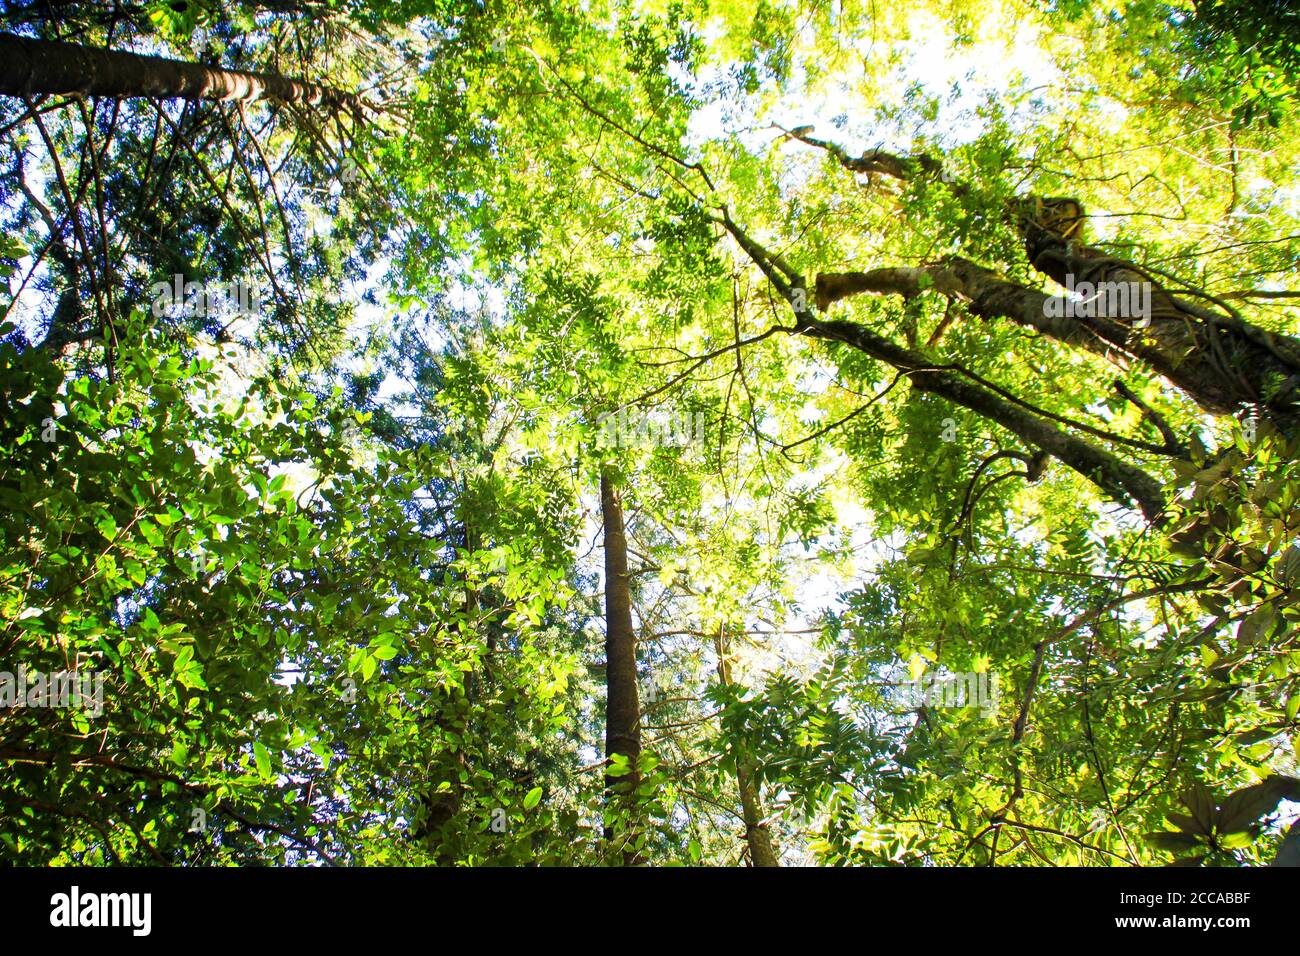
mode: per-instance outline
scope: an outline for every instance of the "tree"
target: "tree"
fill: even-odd
[[[606,683],[607,687],[605,753],[610,766],[606,771],[606,787],[614,802],[623,804],[622,811],[629,817],[635,817],[635,803],[640,780],[638,765],[641,749],[636,657],[636,637],[633,629],[626,544],[622,506],[615,478],[606,467],[600,475],[601,514],[604,534],[606,626]],[[629,819],[628,837],[619,832],[623,827],[606,825],[606,838],[626,842],[635,832]],[[636,850],[629,848],[622,851],[625,862],[636,863]]]
[[[23,97],[61,95],[100,97],[153,97],[191,100],[250,101],[265,97],[287,104],[320,105],[332,110],[349,110],[360,117],[366,112],[364,101],[356,96],[311,83],[273,75],[215,68],[210,65],[80,46],[64,42],[29,38],[0,32],[0,94]]]
[[[105,673],[103,715],[58,706],[0,710],[0,838],[14,859],[50,863],[1092,865],[1284,863],[1294,857],[1278,809],[1293,794],[1300,699],[1296,252],[1287,53],[1244,19],[1156,3],[826,5],[798,3],[626,5],[188,0],[183,4],[11,4],[17,46],[52,44],[45,77],[72,62],[78,85],[158,70],[198,94],[196,64],[238,84],[291,75],[307,85],[234,101],[55,91],[0,103],[8,157],[0,184],[7,294],[0,333],[0,630],[33,681],[67,666]],[[253,318],[150,308],[155,284],[255,276],[269,284],[272,306]],[[347,276],[365,295],[333,302],[327,288]],[[329,89],[375,104],[357,114]]]

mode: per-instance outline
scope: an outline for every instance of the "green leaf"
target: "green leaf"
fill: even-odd
[[[1189,809],[1201,832],[1207,833],[1212,832],[1215,825],[1216,808],[1213,796],[1203,784],[1196,782],[1181,795],[1181,801]]]
[[[1158,849],[1178,853],[1195,848],[1201,843],[1195,837],[1185,833],[1169,831],[1160,831],[1145,834],[1145,838],[1149,844]]]
[[[1224,801],[1216,821],[1216,832],[1223,834],[1232,834],[1246,829],[1265,815],[1272,812],[1281,800],[1300,798],[1300,780],[1280,775],[1276,775],[1261,783],[1243,788],[1228,796]]]
[[[627,755],[615,753],[610,758],[605,771],[606,775],[612,777],[619,777],[624,776],[630,773],[632,769]]]
[[[1221,848],[1226,849],[1236,849],[1243,848],[1250,845],[1254,839],[1249,832],[1240,831],[1223,834],[1217,837],[1216,841]]]
[[[271,778],[271,764],[270,755],[266,747],[260,742],[254,742],[254,757],[258,773],[265,779]]]
[[[189,751],[187,747],[178,741],[174,742],[170,758],[173,763],[179,767],[186,767],[189,757]]]

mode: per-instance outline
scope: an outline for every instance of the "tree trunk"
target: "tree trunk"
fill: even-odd
[[[736,773],[746,840],[749,850],[751,862],[754,867],[780,867],[774,847],[770,832],[765,822],[761,798],[752,762],[746,758],[740,758],[737,763]],[[721,627],[715,646],[718,657],[717,670],[721,684],[728,687],[732,682],[730,659],[731,650],[725,627]]]
[[[1142,362],[1171,382],[1208,413],[1228,414],[1244,406],[1258,407],[1286,432],[1295,429],[1298,419],[1296,400],[1300,384],[1300,340],[1268,332],[1232,316],[1216,314],[1172,295],[1136,267],[1089,250],[1069,252],[1065,246],[1041,250],[1035,260],[1041,271],[1062,285],[1088,283],[1096,290],[1122,290],[1124,300],[1137,299],[1136,291],[1144,286],[1149,315],[1068,314],[1062,298],[1003,279],[987,268],[957,256],[937,266],[874,269],[866,272],[819,274],[816,285],[816,304],[822,311],[843,298],[866,292],[913,297],[928,288],[966,300],[973,314],[986,319],[1006,318],[1060,342],[1104,356],[1120,355]]]
[[[634,816],[640,779],[636,767],[641,748],[639,699],[637,682],[636,639],[633,627],[624,520],[620,497],[609,467],[602,467],[600,480],[605,559],[607,691],[605,753],[608,762],[616,753],[626,757],[633,770],[624,776],[605,775],[607,801],[613,811],[626,817],[628,824],[624,829],[606,824],[605,839],[629,841],[635,837]],[[639,863],[635,850],[623,849],[624,863]]]
[[[1026,442],[1072,468],[1122,504],[1136,504],[1150,521],[1158,523],[1166,506],[1161,482],[1110,453],[1055,426],[1046,418],[1015,403],[987,383],[977,382],[955,365],[937,365],[921,353],[899,345],[856,323],[827,319],[807,296],[803,278],[778,257],[769,253],[742,230],[725,210],[716,221],[723,225],[791,307],[796,319],[795,327],[774,326],[768,333],[783,331],[845,343],[907,374],[913,386],[968,408],[1006,428]],[[818,277],[816,302],[825,304],[866,288],[829,290],[825,278],[853,283],[866,273]],[[910,269],[880,270],[892,274],[891,283],[904,282]],[[884,290],[908,294],[895,288]]]
[[[943,266],[924,269],[879,269],[869,272],[818,276],[818,309],[861,290],[912,295],[920,289],[878,288],[898,282],[909,286],[918,272],[930,272],[938,291],[968,297],[976,314],[986,318],[1005,317],[1062,341],[1105,355],[1119,352],[1143,362],[1178,387],[1203,409],[1216,415],[1254,406],[1288,435],[1300,431],[1300,340],[1261,329],[1223,308],[1211,310],[1170,292],[1156,276],[1138,265],[1075,242],[1085,213],[1077,200],[1057,200],[1071,205],[1074,219],[1065,230],[1022,215],[1019,226],[1028,260],[1037,271],[1068,287],[1086,284],[1149,289],[1149,316],[1074,315],[1053,317],[1041,307],[1053,296],[1001,279],[986,268],[956,257]],[[827,150],[848,170],[885,175],[903,181],[922,175],[940,177],[958,194],[969,191],[966,185],[943,175],[942,163],[923,153],[905,157],[873,149],[855,158],[836,145],[807,135],[812,127],[802,127],[788,134],[810,145]],[[1030,196],[1029,204],[1052,201]]]
[[[360,113],[365,106],[359,96],[299,80],[268,74],[224,69],[202,64],[0,33],[0,96],[76,95],[124,98],[145,97],[193,100],[250,101],[265,98],[287,103],[324,106]]]
[[[1147,288],[1149,296],[1149,314],[1142,325],[1127,317],[1092,316],[1074,319],[1096,338],[1142,361],[1174,384],[1207,411],[1216,414],[1231,414],[1243,407],[1257,407],[1285,432],[1293,433],[1300,424],[1300,340],[1269,332],[1226,312],[1210,310],[1169,292],[1155,277],[1138,265],[1109,256],[1102,250],[1071,245],[1054,236],[1038,237],[1027,235],[1027,250],[1034,268],[1063,286],[1089,282],[1095,287]]]

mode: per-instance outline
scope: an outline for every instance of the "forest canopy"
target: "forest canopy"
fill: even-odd
[[[599,865],[1300,866],[1300,136],[1300,14],[1283,0],[915,0],[893,5],[841,0],[0,0],[0,859],[27,865]]]

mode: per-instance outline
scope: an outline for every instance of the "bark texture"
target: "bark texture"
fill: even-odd
[[[770,830],[767,826],[754,764],[747,759],[740,759],[737,764],[736,776],[745,828],[745,837],[752,867],[780,867]],[[718,661],[717,670],[720,682],[725,686],[731,685],[731,642],[724,628],[720,632],[716,642]]]
[[[1075,318],[1088,335],[1143,362],[1177,386],[1205,410],[1215,414],[1233,413],[1245,406],[1257,407],[1286,432],[1293,432],[1300,423],[1300,340],[1266,331],[1228,312],[1202,306],[1169,291],[1156,275],[1134,263],[1109,256],[1100,249],[1066,243],[1051,235],[1036,236],[1032,231],[1026,235],[1027,252],[1035,269],[1063,285],[1085,283],[1132,286],[1145,283],[1150,291],[1150,313],[1141,324],[1126,316],[1099,316]]]
[[[0,33],[0,95],[19,96],[46,95],[75,95],[123,98],[146,97],[192,100],[249,101],[265,98],[291,104],[318,105],[360,113],[365,105],[359,96],[305,81],[270,74],[231,70],[190,62]]]
[[[602,468],[600,484],[605,560],[607,691],[605,753],[608,762],[616,753],[625,757],[633,770],[622,776],[605,775],[606,799],[630,821],[635,817],[636,793],[640,780],[636,767],[641,748],[639,695],[637,681],[636,638],[632,620],[626,537],[621,499],[614,476],[609,468]],[[635,832],[631,827],[622,832],[608,825],[605,831],[606,840],[630,839]],[[624,863],[638,863],[635,851],[626,848],[623,852]]]
[[[1050,313],[1043,307],[1052,296],[1002,279],[990,270],[958,257],[931,269],[877,269],[864,273],[828,274],[817,279],[818,309],[862,290],[913,295],[925,287],[916,284],[917,273],[927,272],[938,291],[967,297],[975,314],[985,318],[1008,318],[1058,340],[1104,355],[1120,354],[1142,362],[1178,387],[1203,409],[1214,414],[1230,414],[1249,406],[1257,409],[1287,434],[1300,432],[1300,339],[1269,332],[1247,321],[1221,301],[1202,295],[1172,292],[1155,272],[1081,243],[1085,213],[1079,201],[1066,197],[1031,197],[1013,202],[1011,208],[1030,263],[1040,273],[1069,288],[1085,283],[1121,288],[1144,284],[1150,293],[1150,315],[1136,316],[1129,309],[1090,315]],[[969,191],[968,186],[944,174],[941,163],[926,154],[894,155],[875,148],[853,158],[837,145],[806,135],[812,127],[802,127],[789,135],[832,154],[848,171],[880,174],[903,182],[926,174],[943,180],[958,195]],[[1072,214],[1063,220],[1059,213],[1068,207]]]

